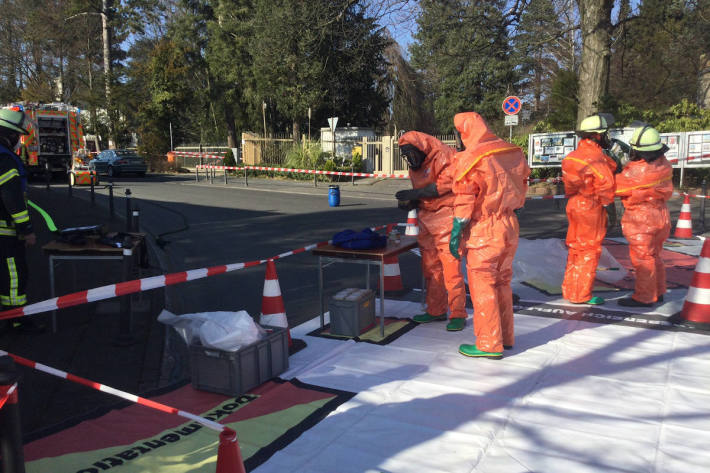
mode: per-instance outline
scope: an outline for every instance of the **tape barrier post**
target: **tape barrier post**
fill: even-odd
[[[700,223],[703,233],[705,230],[705,202],[706,198],[701,200],[700,215]],[[701,186],[703,196],[707,195],[707,183],[706,179],[703,179]]]
[[[92,173],[90,176],[91,177],[90,182],[90,200],[92,205],[96,204],[95,203],[95,177]],[[98,174],[95,175],[98,176]]]
[[[0,453],[1,457],[2,472],[25,473],[20,413],[17,391],[18,372],[12,358],[8,356],[0,356],[0,389],[7,394],[7,398],[0,411]]]
[[[200,168],[199,165],[195,167],[195,174],[196,182],[199,182],[199,172]]]
[[[119,332],[114,341],[115,346],[129,346],[137,341],[132,332],[132,311],[130,294],[124,294],[120,296]],[[124,242],[123,256],[122,260],[123,272],[123,281],[128,283],[129,279],[130,270],[133,260],[133,249],[126,247],[133,244],[128,237]]]
[[[113,184],[112,180],[111,180],[108,185],[109,191],[109,208],[110,218],[113,219],[114,215],[114,211],[113,190]]]
[[[227,166],[223,166],[224,172],[224,184],[227,185],[228,183],[227,170]]]
[[[132,212],[133,221],[132,225],[133,231],[138,232],[140,232],[140,226],[139,222],[140,218],[140,213],[138,204],[136,204]]]
[[[131,192],[129,188],[125,188],[125,195],[126,209],[125,213],[126,223],[126,232],[130,233],[132,230],[132,219]]]
[[[46,190],[49,191],[50,189],[51,174],[50,165],[49,160],[45,161],[45,172],[46,186]]]

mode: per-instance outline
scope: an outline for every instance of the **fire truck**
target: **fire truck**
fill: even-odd
[[[21,102],[8,105],[4,108],[24,111],[29,120],[28,130],[29,134],[21,137],[20,153],[29,175],[43,174],[48,171],[52,173],[67,173],[72,167],[72,158],[80,150],[85,150],[86,146],[80,119],[80,109],[63,103],[49,103],[45,104]]]

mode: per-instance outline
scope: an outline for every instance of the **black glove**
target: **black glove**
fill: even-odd
[[[612,228],[616,226],[617,222],[617,215],[615,203],[611,202],[613,203],[606,205],[606,210],[608,218],[608,228]]]
[[[418,208],[419,202],[418,200],[398,200],[398,208],[402,210],[409,211],[413,210]]]
[[[395,195],[396,199],[402,201],[408,201],[431,197],[438,197],[438,192],[435,184],[431,184],[419,189],[414,189],[404,190],[398,191]]]

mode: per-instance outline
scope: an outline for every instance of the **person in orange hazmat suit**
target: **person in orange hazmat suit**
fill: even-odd
[[[568,202],[566,208],[569,223],[566,239],[568,250],[567,264],[562,285],[562,296],[573,303],[601,304],[605,302],[603,298],[591,296],[598,263],[602,251],[601,244],[607,230],[607,214],[604,207],[613,205],[615,186],[614,173],[618,164],[603,152],[610,147],[607,131],[614,118],[607,114],[596,114],[583,119],[577,133],[582,139],[577,148],[562,160],[562,177]]]
[[[625,209],[621,222],[623,234],[628,241],[631,262],[634,268],[636,281],[633,294],[629,297],[618,300],[620,306],[650,307],[657,302],[662,302],[666,289],[666,277],[665,268],[661,255],[663,244],[670,234],[670,219],[667,202],[673,194],[672,167],[665,157],[668,147],[662,143],[659,132],[649,125],[644,124],[637,127],[631,138],[630,161],[616,178],[616,195],[620,197]]]
[[[454,196],[451,189],[454,169],[453,158],[456,151],[430,135],[414,131],[402,134],[399,140],[400,153],[408,163],[410,177],[413,189],[399,191],[395,195],[401,208],[409,210],[414,207],[418,208],[418,223],[419,227],[418,244],[421,252],[423,273],[426,286],[426,313],[414,316],[413,320],[422,323],[447,320],[447,309],[450,314],[450,320],[446,327],[450,332],[463,330],[467,316],[465,284],[460,269],[460,262],[449,253],[448,246],[450,226],[453,216]]]
[[[456,166],[453,188],[455,194],[453,227],[450,238],[450,252],[458,258],[460,243],[464,242],[463,252],[466,259],[468,280],[474,309],[474,332],[476,336],[475,344],[462,344],[459,348],[460,353],[467,356],[500,359],[504,348],[512,348],[514,340],[513,303],[511,284],[513,261],[518,244],[519,226],[515,210],[524,206],[530,170],[523,152],[520,148],[499,138],[493,133],[480,115],[474,112],[455,114],[454,123],[457,133],[458,148],[462,150],[455,155]]]

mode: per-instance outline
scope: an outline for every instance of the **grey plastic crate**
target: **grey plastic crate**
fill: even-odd
[[[359,336],[363,332],[365,328],[373,324],[375,320],[375,314],[374,291],[367,289],[349,288],[340,291],[332,297],[329,303],[330,319],[330,334],[349,336]]]
[[[269,333],[266,338],[241,348],[234,352],[224,351],[205,347],[201,345],[189,345],[192,386],[197,389],[234,396],[240,395],[272,378],[276,377],[288,369],[288,336],[286,328],[279,327],[263,326]]]

